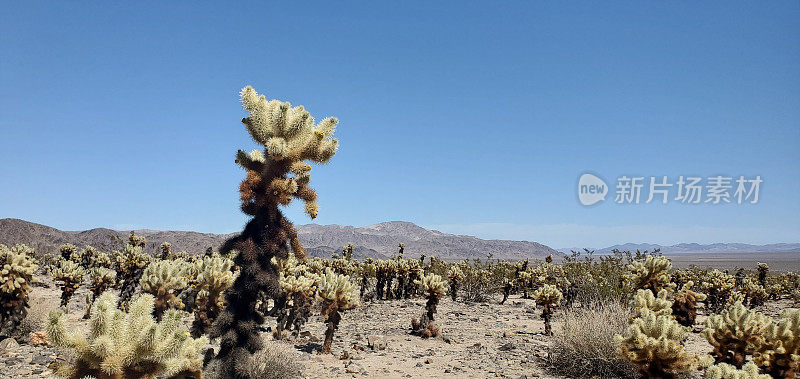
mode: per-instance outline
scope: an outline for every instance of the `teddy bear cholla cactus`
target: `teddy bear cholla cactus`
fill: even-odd
[[[246,170],[246,177],[240,184],[241,211],[252,217],[241,233],[225,242],[219,251],[224,254],[233,250],[239,251],[234,263],[240,268],[240,273],[226,295],[226,307],[210,332],[211,337],[220,337],[220,348],[215,358],[223,376],[232,377],[247,374],[236,369],[236,362],[246,359],[263,346],[256,327],[265,321],[255,309],[260,296],[276,299],[280,293],[278,268],[270,262],[272,257],[286,259],[290,250],[300,259],[305,259],[306,254],[298,238],[294,226],[283,215],[278,206],[287,206],[295,198],[304,201],[306,214],[315,219],[319,211],[316,192],[309,186],[311,166],[305,162],[327,163],[338,148],[338,141],[332,137],[338,120],[334,118],[325,118],[317,124],[303,106],[292,107],[288,102],[267,99],[248,85],[240,93],[242,105],[250,114],[242,121],[252,138],[265,148],[248,153],[238,150],[235,161]]]
[[[117,251],[113,252],[115,258],[118,275],[122,277],[122,281],[119,300],[121,305],[125,305],[133,295],[145,269],[150,262],[150,255],[143,253],[139,237],[132,234],[131,239],[136,245],[132,243],[126,244],[122,252]]]
[[[699,283],[701,289],[707,296],[706,302],[710,311],[715,312],[719,312],[727,306],[729,298],[732,296],[735,288],[735,277],[716,269],[704,275]]]
[[[341,312],[354,308],[359,304],[358,295],[353,284],[350,281],[350,276],[336,274],[331,269],[326,269],[325,273],[321,276],[318,291],[318,297],[322,303],[322,315],[325,319],[327,326],[324,342],[322,348],[322,353],[330,353],[334,333],[338,326],[341,320]]]
[[[800,309],[784,309],[778,320],[763,327],[763,336],[753,354],[753,361],[771,375],[776,378],[795,378],[800,371]]]
[[[692,291],[691,289],[694,285],[694,281],[689,281],[684,284],[679,292],[674,295],[674,301],[672,305],[672,313],[680,324],[684,326],[692,326],[696,319],[697,314],[696,307],[697,302],[705,300],[708,297],[704,294]]]
[[[749,309],[740,302],[736,302],[718,314],[710,316],[707,320],[702,334],[714,348],[712,353],[717,363],[724,362],[740,368],[745,364],[747,355],[753,353],[756,346],[760,346],[765,337],[763,329],[773,322],[762,314]]]
[[[721,363],[715,365],[709,366],[706,370],[704,377],[706,379],[769,379],[772,377],[767,374],[760,374],[758,366],[751,362],[749,362],[740,369],[732,365]]]
[[[672,315],[672,310],[673,302],[670,298],[670,293],[666,290],[659,291],[657,296],[653,295],[652,291],[648,290],[640,289],[634,298],[634,307],[636,311],[635,317],[641,317],[643,309],[647,309],[653,312],[657,315]]]
[[[104,292],[113,287],[116,281],[116,272],[104,267],[96,267],[89,270],[89,276],[90,282],[89,286],[90,290],[90,294],[87,294],[86,307],[86,311],[83,318],[87,320],[90,316],[90,313],[93,302]]]
[[[533,297],[538,305],[542,306],[542,312],[541,316],[544,321],[545,327],[545,335],[552,335],[551,325],[550,323],[555,306],[558,307],[563,297],[562,293],[555,285],[545,284],[533,292]]]
[[[81,283],[86,272],[79,264],[73,261],[61,259],[58,266],[51,274],[52,278],[57,282],[62,291],[61,298],[61,306],[66,308],[68,311],[68,305],[69,301]]]
[[[38,268],[31,254],[25,253],[31,249],[24,245],[16,245],[12,249],[0,243],[0,333],[7,334],[17,328],[27,314],[28,302],[28,297],[30,289],[30,284],[33,279],[33,275]]]
[[[88,335],[77,333],[68,334],[65,316],[60,312],[51,312],[47,329],[48,336],[55,346],[73,350],[75,354],[74,365],[58,367],[57,372],[60,376],[71,378],[80,378],[91,376],[100,379],[145,378],[165,377],[174,378],[200,378],[202,365],[201,351],[209,341],[204,337],[197,339],[191,338],[181,319],[181,314],[174,310],[168,311],[161,322],[156,322],[151,315],[153,308],[153,297],[148,294],[139,295],[130,302],[129,312],[126,313],[116,308],[117,298],[108,291],[99,297],[92,309]]]
[[[439,334],[439,329],[434,322],[438,304],[441,298],[446,295],[446,285],[440,276],[432,273],[423,276],[414,283],[420,287],[427,297],[425,311],[419,320],[415,318],[411,320],[412,334],[420,336],[424,338],[437,337]]]
[[[194,320],[192,326],[192,333],[194,337],[198,337],[206,332],[221,311],[225,303],[222,295],[233,283],[237,275],[238,271],[234,272],[234,264],[232,260],[221,256],[217,254],[210,256],[206,256],[196,261],[193,269],[196,275],[193,281],[197,291],[195,302]]]
[[[460,284],[463,280],[465,276],[461,268],[458,264],[455,264],[450,267],[448,271],[448,275],[450,282],[450,294],[453,301],[457,301],[457,292],[459,288]]]
[[[178,260],[174,261],[168,260],[159,260],[150,264],[145,268],[140,281],[140,285],[143,292],[155,296],[154,312],[156,319],[160,321],[164,312],[168,309],[182,309],[184,304],[174,293],[186,288],[188,283],[186,275],[189,268],[186,262]]]
[[[634,319],[623,335],[616,335],[615,339],[619,345],[618,354],[639,367],[642,377],[651,378],[674,378],[674,373],[694,371],[698,366],[709,363],[699,357],[687,353],[682,343],[686,337],[690,329],[677,323],[671,315],[665,314],[659,315],[647,308],[642,308],[640,316]]]
[[[671,277],[668,273],[672,266],[671,262],[667,257],[653,255],[649,255],[642,261],[635,261],[627,267],[630,269],[629,279],[634,289],[646,289],[651,290],[654,294],[663,289],[668,289],[672,287],[671,281]]]

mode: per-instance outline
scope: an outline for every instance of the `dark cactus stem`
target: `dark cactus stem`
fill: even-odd
[[[386,278],[386,282],[385,295],[387,300],[392,299],[392,288],[393,276],[391,275],[387,275]]]
[[[270,263],[271,257],[288,258],[288,241],[291,235],[297,235],[273,202],[272,206],[261,207],[240,235],[234,237],[225,242],[220,250],[224,255],[234,249],[239,252],[234,261],[240,269],[239,275],[225,296],[227,306],[216,320],[209,333],[210,338],[220,338],[220,348],[215,358],[224,372],[220,373],[221,377],[241,377],[240,373],[236,372],[236,362],[244,362],[250,355],[263,348],[263,343],[258,334],[258,326],[265,321],[263,316],[254,310],[261,291],[269,298],[275,299],[279,295],[278,269]]]
[[[364,295],[366,291],[366,288],[368,284],[368,279],[366,274],[365,272],[362,276],[360,288],[360,298],[364,299]]]
[[[459,287],[458,281],[456,279],[452,278],[450,280],[450,294],[453,302],[457,300],[457,291]]]
[[[385,272],[384,274],[380,269],[376,271],[376,281],[377,279],[376,288],[376,298],[380,300],[384,298],[385,276]]]
[[[504,304],[507,300],[510,294],[512,288],[512,284],[511,282],[507,282],[504,287],[503,290],[503,298],[499,304]]]
[[[395,292],[395,299],[402,299],[404,298],[405,284],[406,276],[402,274],[401,273],[398,277],[397,284]]]
[[[331,352],[331,347],[335,330],[338,329],[339,322],[341,321],[341,316],[337,309],[331,309],[327,311],[326,321],[327,327],[325,334],[324,342],[322,348],[322,353],[327,354]]]
[[[118,304],[121,305],[126,305],[130,300],[134,294],[136,289],[137,283],[139,283],[144,271],[144,267],[140,269],[136,268],[133,273],[126,275],[121,289]]]
[[[552,314],[553,310],[551,305],[550,304],[546,304],[543,306],[543,310],[541,316],[544,321],[545,331],[545,335],[552,336],[553,334],[551,329],[551,325],[550,320],[551,322]]]

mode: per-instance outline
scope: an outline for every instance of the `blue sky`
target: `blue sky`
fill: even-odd
[[[96,227],[170,229],[222,232],[239,231],[247,218],[238,211],[237,185],[245,174],[232,162],[235,150],[256,148],[239,121],[244,115],[236,94],[247,83],[268,96],[304,105],[317,118],[338,116],[340,149],[330,164],[312,170],[312,183],[320,195],[320,224],[367,225],[388,220],[405,220],[448,232],[495,238],[535,240],[555,247],[587,246],[600,247],[616,243],[741,242],[749,243],[800,242],[800,4],[796,1],[756,2],[511,2],[293,3],[241,2],[237,4],[180,1],[121,3],[105,6],[83,2],[21,2],[5,4],[0,20],[0,217],[17,217],[69,230]],[[599,174],[613,187],[619,176],[754,176],[763,177],[759,204],[615,204],[613,192],[601,203],[587,208],[577,202],[577,177],[586,171]],[[295,223],[310,223],[297,203],[286,212]]]

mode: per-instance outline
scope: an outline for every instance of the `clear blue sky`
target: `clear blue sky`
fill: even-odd
[[[340,149],[329,165],[313,169],[311,182],[320,195],[321,215],[315,222],[362,226],[389,220],[405,220],[444,231],[484,237],[535,240],[557,247],[602,246],[626,242],[674,243],[681,242],[800,242],[800,2],[551,2],[534,5],[523,2],[315,3],[131,2],[109,5],[63,2],[6,2],[0,15],[0,217],[21,218],[69,230],[95,227],[173,229],[219,232],[239,231],[247,218],[239,212],[237,187],[244,174],[233,162],[235,150],[256,148],[239,121],[244,115],[236,94],[247,83],[268,96],[305,105],[315,117],[338,116]],[[578,204],[576,190],[577,177],[589,170],[612,182],[621,175],[763,176],[758,205],[615,204],[613,190],[606,202],[588,208]],[[287,210],[295,223],[310,223],[297,204]]]

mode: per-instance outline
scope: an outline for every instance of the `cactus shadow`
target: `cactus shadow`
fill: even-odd
[[[305,344],[295,346],[296,349],[302,352],[308,353],[310,354],[316,352],[320,352],[322,349],[322,345],[318,343],[314,342],[310,342]]]

